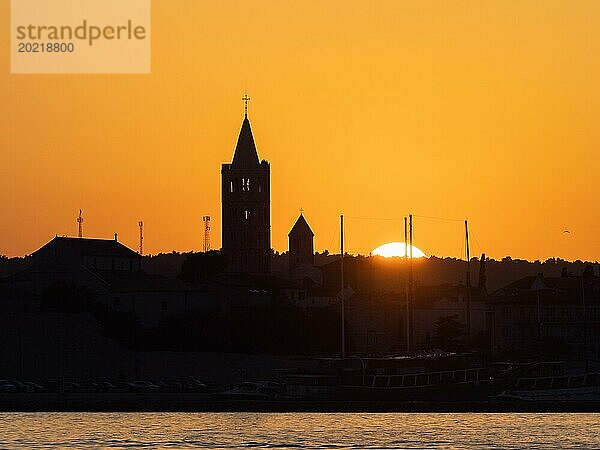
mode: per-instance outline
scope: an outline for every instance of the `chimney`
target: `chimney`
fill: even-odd
[[[114,235],[114,239],[117,243],[118,241],[118,235],[116,232]]]

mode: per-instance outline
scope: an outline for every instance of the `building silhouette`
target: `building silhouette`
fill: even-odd
[[[312,230],[301,212],[297,220],[288,235],[289,243],[289,268],[290,272],[303,264],[314,265],[314,234]]]
[[[222,251],[228,261],[228,272],[234,274],[266,275],[271,273],[270,195],[270,166],[267,161],[259,159],[246,109],[246,111],[231,164],[222,164]]]
[[[84,268],[85,270],[102,271],[140,271],[142,256],[130,249],[115,239],[97,239],[56,236],[56,237],[36,251],[32,255],[35,261],[49,261],[53,264],[62,266],[67,265]]]
[[[548,345],[564,345],[569,347],[579,359],[600,359],[600,277],[594,276],[593,269],[580,276],[574,276],[566,271],[560,276],[545,276],[541,274],[524,277],[505,286],[491,294],[488,303],[494,317],[492,343],[494,351],[499,352],[525,348],[533,342],[540,340],[553,343]]]

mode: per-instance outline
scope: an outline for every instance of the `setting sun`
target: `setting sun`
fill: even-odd
[[[402,242],[390,242],[382,245],[373,250],[372,254],[377,256],[390,257],[405,257],[405,244]],[[412,245],[412,257],[417,258],[424,257],[425,255],[423,251]],[[408,256],[410,256],[409,246],[407,244],[407,248]]]

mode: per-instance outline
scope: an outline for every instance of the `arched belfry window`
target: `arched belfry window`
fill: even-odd
[[[249,192],[251,187],[250,180],[249,178],[242,178],[242,191],[245,192]]]

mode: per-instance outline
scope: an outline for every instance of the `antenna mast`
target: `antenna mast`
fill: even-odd
[[[210,243],[210,232],[211,228],[210,224],[211,218],[209,215],[205,215],[207,216],[203,216],[204,228],[204,238],[203,251],[206,252],[210,251],[211,246]]]
[[[78,229],[78,237],[81,238],[82,238],[82,227],[84,219],[83,220],[82,211],[80,208],[78,219],[77,217]]]
[[[143,221],[139,221],[138,226],[139,224],[139,254],[142,255],[143,255]]]

